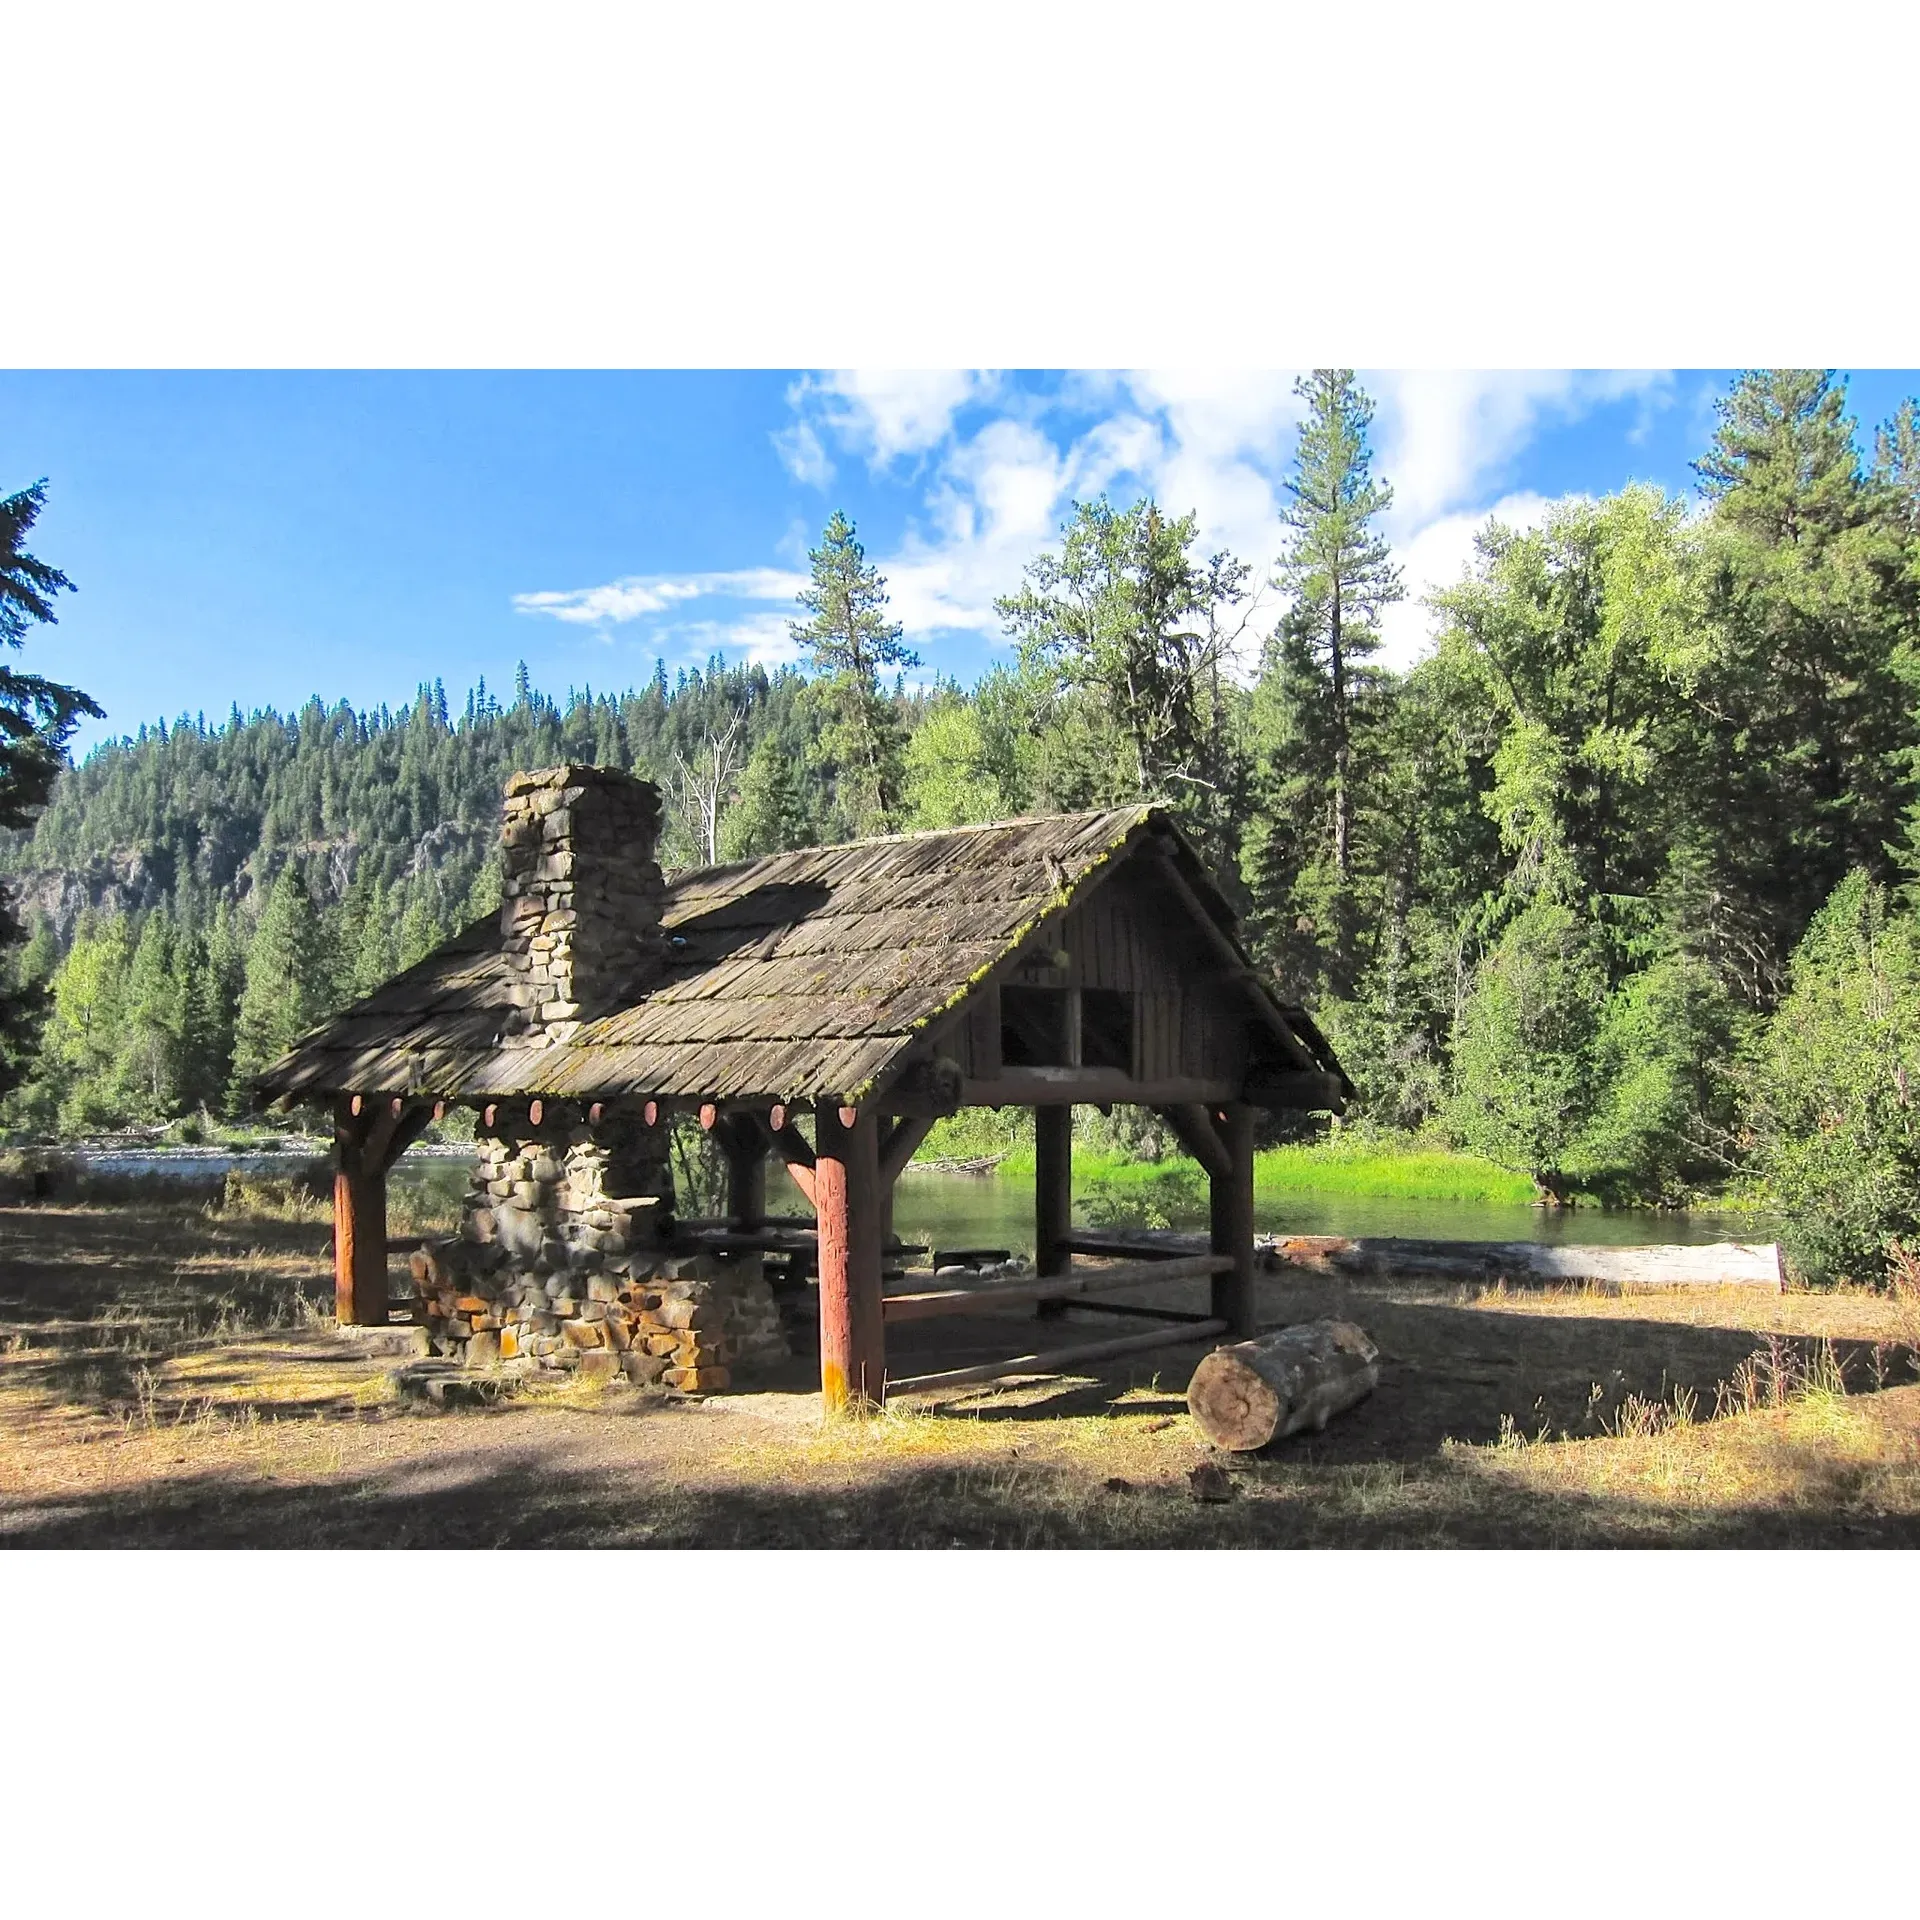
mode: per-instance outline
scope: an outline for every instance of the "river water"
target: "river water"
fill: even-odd
[[[1775,1223],[1755,1213],[1672,1212],[1647,1209],[1541,1208],[1460,1201],[1294,1195],[1255,1203],[1258,1232],[1634,1246],[1774,1238]],[[908,1171],[896,1187],[895,1227],[904,1240],[942,1248],[999,1247],[1031,1255],[1034,1245],[1032,1188],[1028,1177]],[[233,1153],[212,1149],[80,1149],[72,1157],[98,1172],[221,1179],[228,1170],[287,1174],[310,1162],[311,1153]],[[466,1182],[471,1155],[413,1150],[394,1169],[394,1181],[444,1201],[451,1216]],[[1104,1196],[1092,1206],[1077,1198],[1076,1222],[1109,1226],[1144,1224],[1204,1230],[1205,1208],[1149,1213],[1144,1201],[1130,1214]]]

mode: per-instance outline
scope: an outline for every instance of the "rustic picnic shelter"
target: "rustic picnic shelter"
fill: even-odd
[[[727,1384],[729,1362],[770,1337],[755,1256],[796,1239],[767,1213],[766,1170],[777,1159],[812,1211],[822,1393],[829,1407],[1005,1368],[888,1381],[888,1325],[1021,1300],[1048,1316],[1072,1298],[1206,1276],[1211,1297],[1204,1316],[1132,1306],[1145,1331],[1045,1353],[1052,1365],[1254,1329],[1253,1146],[1260,1109],[1339,1110],[1351,1087],[1309,1016],[1279,1001],[1239,945],[1234,916],[1170,814],[1150,804],[865,840],[663,876],[655,859],[661,797],[652,784],[608,769],[570,766],[513,775],[505,787],[503,907],[305,1037],[257,1081],[263,1098],[328,1108],[336,1142],[334,1242],[338,1319],[383,1325],[389,1316],[385,1180],[400,1151],[449,1106],[473,1108],[481,1157],[447,1288],[486,1353],[612,1354],[632,1374],[697,1391]],[[982,1286],[900,1269],[891,1231],[893,1184],[937,1117],[978,1106],[1032,1108],[1037,1137],[1034,1274]],[[1206,1251],[1135,1247],[1116,1265],[1114,1239],[1073,1229],[1069,1156],[1072,1107],[1123,1103],[1156,1110],[1209,1176],[1212,1224]],[[676,1218],[666,1122],[697,1114],[729,1170],[724,1218]]]

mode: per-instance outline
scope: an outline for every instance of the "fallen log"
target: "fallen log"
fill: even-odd
[[[1776,1243],[1718,1243],[1707,1245],[1622,1246],[1527,1242],[1492,1243],[1386,1238],[1348,1239],[1304,1237],[1276,1240],[1266,1249],[1277,1262],[1367,1275],[1422,1275],[1489,1282],[1504,1278],[1523,1282],[1586,1283],[1612,1287],[1709,1288],[1735,1286],[1782,1292],[1784,1271],[1780,1249]]]
[[[1191,1379],[1187,1397],[1191,1416],[1214,1446],[1247,1453],[1303,1429],[1322,1430],[1330,1418],[1366,1397],[1378,1383],[1378,1349],[1359,1327],[1341,1320],[1317,1320],[1216,1350],[1203,1358]]]

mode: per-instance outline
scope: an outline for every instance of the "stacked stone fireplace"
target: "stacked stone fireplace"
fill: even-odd
[[[475,1129],[478,1159],[457,1238],[423,1246],[411,1262],[434,1350],[476,1368],[597,1374],[685,1392],[721,1391],[741,1372],[788,1358],[789,1348],[758,1256],[676,1252],[672,1244],[674,1192],[667,1111],[637,1096],[588,1102],[519,1098],[486,1104]],[[653,785],[607,769],[567,767],[513,776],[506,787],[502,935],[513,973],[514,1029],[506,1038],[536,1072],[538,1052],[572,1038],[582,1024],[633,1000],[661,952],[662,878],[655,859],[661,795]]]

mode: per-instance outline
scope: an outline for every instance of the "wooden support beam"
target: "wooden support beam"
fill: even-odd
[[[1216,1276],[1233,1267],[1230,1256],[1209,1253],[1188,1256],[1177,1260],[1149,1260],[1019,1280],[960,1287],[947,1287],[886,1297],[881,1306],[887,1322],[993,1311],[1003,1306],[1055,1300],[1100,1291],[1118,1291],[1188,1279]]]
[[[385,1167],[379,1156],[388,1141],[384,1136],[375,1142],[371,1136],[385,1124],[390,1135],[392,1115],[369,1109],[370,1103],[355,1095],[340,1102],[335,1111],[334,1253],[337,1324],[344,1325],[385,1325],[388,1305]]]
[[[1071,1154],[1072,1108],[1069,1104],[1035,1108],[1036,1151],[1034,1198],[1035,1211],[1036,1271],[1044,1278],[1066,1274],[1072,1259],[1061,1243],[1071,1227]],[[1056,1317],[1060,1309],[1051,1295],[1040,1297],[1039,1314],[1041,1318]]]
[[[969,1079],[963,1084],[961,1105],[972,1107],[987,1106],[1043,1107],[1076,1104],[1094,1105],[1129,1104],[1154,1107],[1197,1101],[1216,1104],[1241,1096],[1238,1081],[1183,1077],[1140,1081],[1119,1068],[1004,1068],[992,1079]],[[891,1114],[924,1114],[935,1111],[928,1101],[911,1089],[891,1088],[879,1097],[880,1109]]]
[[[1225,1321],[1209,1319],[1175,1328],[1162,1328],[1147,1332],[926,1375],[914,1376],[889,1382],[890,1393],[937,1391],[970,1384],[986,1382],[1013,1374],[1052,1373],[1123,1355],[1214,1338],[1225,1331]]]
[[[895,1185],[900,1174],[934,1123],[931,1117],[897,1119],[884,1126],[879,1145],[879,1165],[881,1189],[881,1236],[883,1249],[890,1248],[894,1237],[894,1209]]]
[[[407,1148],[417,1140],[436,1116],[436,1107],[422,1102],[407,1104],[395,1101],[394,1106],[401,1110],[386,1117],[377,1154],[378,1168],[383,1174],[390,1170]],[[370,1164],[374,1148],[371,1142],[363,1152],[363,1159]]]
[[[1152,1229],[1124,1230],[1080,1228],[1072,1231],[1060,1242],[1067,1252],[1098,1257],[1155,1260],[1181,1259],[1209,1249],[1209,1241],[1206,1235],[1170,1233]]]
[[[889,1185],[899,1177],[934,1124],[933,1116],[896,1119],[888,1129],[880,1145],[881,1175]]]
[[[728,1176],[727,1210],[729,1219],[742,1231],[753,1231],[763,1223],[766,1213],[766,1142],[757,1125],[747,1116],[727,1116],[715,1134],[727,1162]]]
[[[816,1110],[816,1145],[812,1172],[818,1225],[820,1348],[823,1403],[832,1412],[880,1402],[884,1392],[884,1327],[881,1304],[882,1278],[881,1197],[877,1118],[872,1111],[855,1112],[851,1125],[842,1118],[846,1110],[824,1103]]]
[[[1214,1277],[1211,1302],[1214,1315],[1226,1321],[1235,1340],[1250,1338],[1255,1328],[1254,1182],[1253,1109],[1244,1103],[1232,1103],[1221,1109],[1215,1125],[1229,1165],[1210,1179],[1210,1238],[1215,1254],[1229,1258],[1232,1267]]]
[[[753,1115],[754,1123],[775,1154],[780,1158],[789,1176],[810,1205],[817,1205],[814,1174],[815,1153],[802,1134],[788,1121],[776,1128]]]
[[[1338,1075],[1317,1070],[1263,1074],[1258,1080],[1249,1081],[1242,1091],[1243,1097],[1249,1104],[1268,1110],[1342,1111],[1346,1096]]]
[[[1210,1177],[1223,1176],[1228,1170],[1229,1164],[1226,1152],[1206,1105],[1199,1103],[1183,1103],[1155,1109],[1172,1130],[1190,1156],[1197,1161]]]
[[[1074,1298],[1061,1303],[1069,1311],[1082,1311],[1148,1319],[1167,1323],[1192,1325],[1210,1321],[1209,1314],[1156,1307],[1138,1303],[1125,1303]]]

